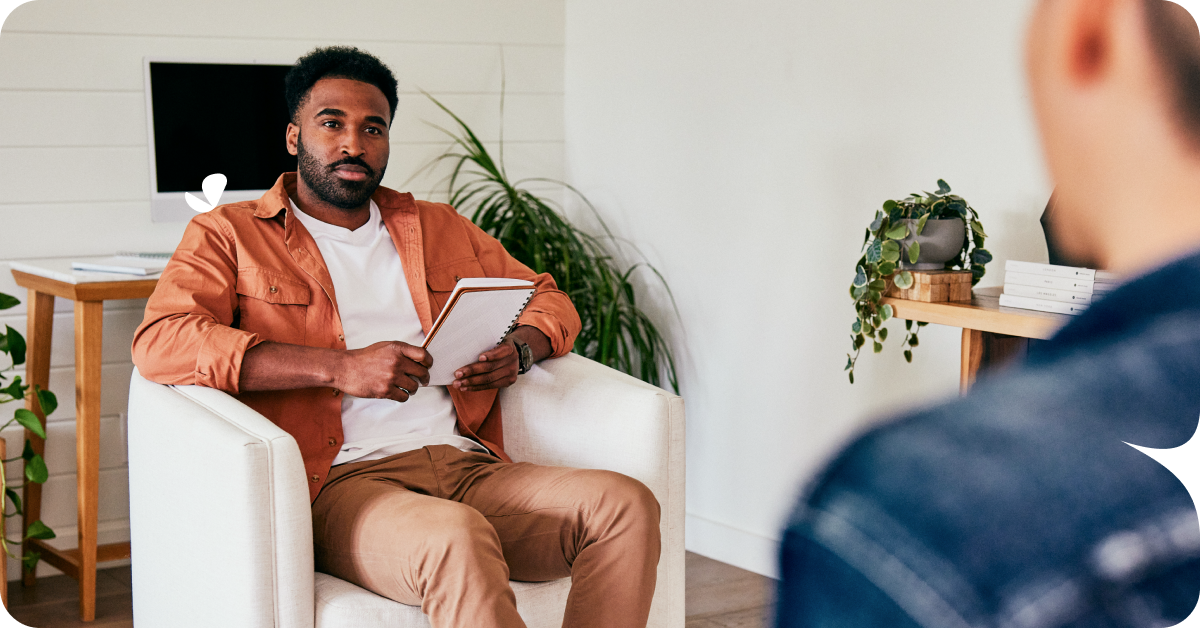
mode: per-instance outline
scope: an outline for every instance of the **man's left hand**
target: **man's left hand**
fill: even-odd
[[[509,387],[517,381],[519,366],[519,357],[513,340],[509,338],[494,348],[482,354],[478,362],[462,367],[455,372],[455,380],[452,385],[462,391],[470,392]]]
[[[523,325],[516,328],[501,344],[482,354],[477,362],[462,367],[455,372],[455,381],[450,385],[464,392],[471,392],[503,388],[513,385],[517,380],[519,369],[519,359],[514,340],[519,340],[530,346],[534,364],[551,355],[552,349],[549,339],[537,328]]]

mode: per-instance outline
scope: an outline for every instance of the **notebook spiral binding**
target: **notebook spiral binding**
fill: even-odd
[[[531,290],[529,295],[512,321],[510,326],[498,341],[497,345],[503,342],[516,327],[518,321],[537,290]]]

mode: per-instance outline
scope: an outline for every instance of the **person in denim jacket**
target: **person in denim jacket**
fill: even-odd
[[[1106,627],[1174,625],[1192,613],[1200,593],[1200,534],[1195,507],[1182,483],[1160,464],[1125,443],[1160,449],[1178,447],[1195,435],[1200,414],[1200,33],[1187,11],[1165,0],[1038,0],[1028,37],[1028,74],[1046,158],[1056,186],[1055,240],[1071,256],[1130,279],[1032,351],[1024,364],[979,383],[966,397],[896,420],[871,431],[846,447],[807,488],[784,534],[776,620],[778,628]]]

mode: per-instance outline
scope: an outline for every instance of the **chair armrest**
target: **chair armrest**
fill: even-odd
[[[164,386],[147,381],[135,370],[130,384],[129,431],[130,512],[133,562],[134,614],[138,625],[183,627],[242,626],[281,628],[312,628],[314,622],[313,563],[311,515],[303,465],[298,447],[292,437],[262,416],[221,391],[195,386]]]
[[[684,626],[684,509],[685,445],[683,400],[677,396],[576,354],[570,355],[542,362],[501,393],[505,449],[515,460],[547,465],[608,469],[636,478],[652,490],[662,506],[663,552],[650,626]]]

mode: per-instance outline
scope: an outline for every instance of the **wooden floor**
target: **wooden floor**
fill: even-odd
[[[64,575],[41,579],[35,587],[27,589],[17,582],[9,582],[9,611],[14,618],[31,628],[128,628],[133,626],[130,566],[100,570],[97,579],[97,616],[93,623],[79,621],[77,584]],[[688,552],[686,560],[686,628],[759,628],[767,625],[773,580]]]

